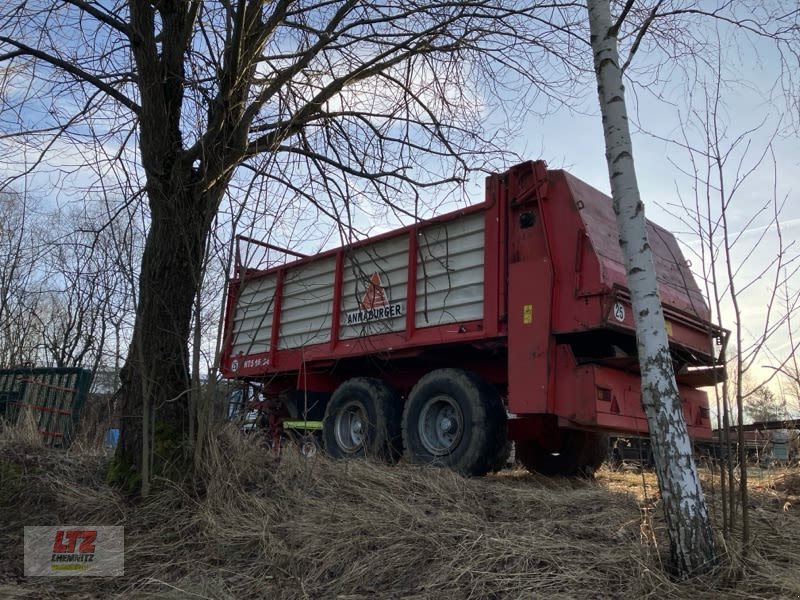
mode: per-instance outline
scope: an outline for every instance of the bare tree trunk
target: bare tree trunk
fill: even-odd
[[[195,295],[199,284],[210,217],[215,209],[203,210],[211,200],[205,196],[194,196],[191,192],[179,191],[172,194],[150,194],[152,224],[146,240],[141,269],[138,304],[131,345],[126,362],[120,374],[122,406],[121,432],[117,455],[115,479],[130,488],[138,486],[142,468],[148,461],[143,455],[144,407],[148,407],[154,425],[148,451],[154,455],[155,475],[181,476],[189,462],[184,446],[190,429],[188,403],[190,391],[190,375],[188,349]],[[148,481],[140,481],[146,488]]]
[[[708,569],[715,559],[715,545],[708,512],[700,484],[673,370],[652,255],[647,237],[644,209],[638,190],[617,48],[617,28],[612,26],[609,0],[588,0],[591,39],[606,145],[606,155],[615,210],[631,296],[642,377],[642,402],[648,421],[660,491],[667,524],[674,569],[682,577]]]

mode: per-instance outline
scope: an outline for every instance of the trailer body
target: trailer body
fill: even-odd
[[[574,440],[564,432],[605,432],[646,434],[649,428],[642,409],[633,317],[611,199],[563,170],[548,170],[542,161],[524,163],[487,178],[484,202],[341,248],[262,269],[247,264],[238,251],[234,275],[228,285],[222,370],[227,377],[262,382],[264,398],[290,398],[293,413],[320,420],[332,395],[348,380],[367,377],[379,380],[398,392],[394,401],[406,406],[415,389],[431,371],[466,370],[479,388],[485,383],[496,391],[506,413],[505,438],[535,443],[556,455]],[[722,332],[711,324],[710,312],[672,233],[648,222],[648,237],[654,254],[662,303],[686,421],[692,437],[711,437],[707,397],[699,388],[720,379],[723,367],[717,352]],[[446,419],[447,403],[440,403],[439,420]]]

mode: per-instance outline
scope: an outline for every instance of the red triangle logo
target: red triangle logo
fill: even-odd
[[[382,285],[379,273],[375,272],[369,279],[367,289],[360,303],[360,305],[363,310],[367,310],[388,305],[388,302],[385,291]]]

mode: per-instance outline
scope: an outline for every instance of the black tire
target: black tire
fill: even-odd
[[[498,472],[510,467],[512,461],[511,457],[514,445],[514,444],[511,440],[507,440],[500,450],[489,472]]]
[[[327,405],[323,421],[323,443],[326,453],[333,458],[372,457],[393,462],[400,456],[400,439],[401,403],[398,393],[390,386],[379,379],[359,377],[347,380],[337,388]]]
[[[609,455],[609,441],[610,437],[608,434],[596,432],[583,432],[584,436],[584,441],[578,459],[578,470],[579,474],[589,477],[593,477],[595,473],[606,461]]]
[[[412,389],[403,412],[402,432],[406,458],[413,463],[446,466],[466,475],[483,475],[493,469],[506,444],[506,413],[499,395],[495,388],[474,374],[460,369],[439,369],[424,376]]]
[[[550,476],[555,475],[592,477],[605,460],[608,454],[608,435],[602,433],[573,430],[563,430],[561,447],[558,452],[553,452],[544,448],[535,440],[516,441],[516,459],[530,471]]]

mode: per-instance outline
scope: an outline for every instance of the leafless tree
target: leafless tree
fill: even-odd
[[[0,207],[0,279],[3,292],[0,313],[0,366],[84,367],[91,370],[105,393],[109,392],[109,382],[116,379],[122,353],[122,337],[132,324],[132,295],[121,256],[135,252],[131,243],[120,243],[120,222],[108,227],[97,226],[107,220],[106,204],[93,198],[87,199],[79,208],[68,206],[59,208],[50,201],[37,201],[27,196],[5,192]]]
[[[721,390],[717,397],[719,424],[727,456],[731,456],[728,433],[735,421],[741,426],[748,409],[748,399],[771,393],[767,387],[775,374],[754,375],[764,358],[771,357],[779,368],[785,365],[795,351],[784,344],[788,332],[791,347],[791,314],[799,297],[787,297],[783,306],[777,293],[797,278],[798,253],[794,243],[782,234],[782,212],[788,199],[777,197],[775,190],[777,179],[773,144],[782,124],[780,114],[772,115],[765,111],[761,119],[752,127],[730,122],[725,110],[725,95],[728,85],[722,77],[722,57],[718,55],[716,72],[694,82],[692,90],[696,105],[690,105],[680,117],[682,136],[668,143],[678,147],[688,159],[688,167],[681,159],[671,159],[677,173],[683,173],[691,183],[691,195],[678,194],[680,201],[667,208],[697,236],[697,244],[691,245],[721,326],[731,328],[733,341],[729,350],[729,377],[720,380]],[[722,470],[723,514],[723,532],[729,540],[737,521],[737,505],[742,511],[742,547],[745,554],[749,540],[749,529],[745,448],[740,428],[737,460],[728,460],[727,471]],[[761,307],[763,315],[745,314],[745,305]],[[738,482],[734,472],[735,461],[742,465]],[[755,191],[747,189],[751,179],[758,177],[759,183],[751,186]],[[785,346],[778,358],[776,341]],[[762,185],[771,177],[774,185]]]
[[[797,329],[797,316],[800,305],[800,292],[797,281],[797,268],[793,271],[785,269],[783,275],[783,285],[775,294],[785,315],[785,335],[776,348],[768,348],[769,364],[762,365],[777,378],[778,400],[785,411],[785,418],[792,419],[800,418],[800,362],[796,356],[800,347],[800,336]],[[790,272],[794,274],[794,278],[788,276]]]
[[[105,318],[108,312],[108,303],[113,290],[108,287],[109,271],[97,260],[98,256],[92,249],[91,241],[77,236],[70,229],[76,215],[57,214],[51,218],[44,265],[49,275],[49,284],[36,315],[41,325],[44,349],[56,367],[77,366],[91,366],[94,372],[101,359],[108,332],[108,322]]]
[[[86,186],[98,185],[109,177],[145,194],[148,232],[140,269],[136,321],[122,379],[124,409],[117,472],[137,477],[150,443],[151,408],[155,413],[157,446],[178,448],[188,425],[186,393],[190,385],[187,340],[209,232],[226,188],[255,175],[257,193],[288,198],[296,206],[313,206],[319,214],[346,221],[350,208],[367,195],[384,201],[393,211],[415,217],[430,185],[458,181],[502,147],[482,134],[486,112],[520,110],[541,95],[557,103],[567,102],[584,47],[570,30],[575,13],[570,3],[520,7],[516,2],[392,2],[380,5],[347,0],[333,2],[187,1],[68,2],[13,2],[0,12],[0,64],[7,66],[2,86],[11,90],[2,114],[26,162],[10,166],[20,176],[54,164],[52,152],[64,151],[57,171]],[[85,162],[73,149],[92,145],[91,173],[77,173]],[[157,469],[181,461],[177,455],[157,457]],[[513,106],[499,101],[512,95],[518,100]]]
[[[41,337],[40,324],[35,318],[41,300],[42,274],[37,268],[43,254],[41,239],[40,215],[35,201],[25,195],[7,191],[0,194],[0,364],[9,367],[35,363],[38,356]]]
[[[623,87],[623,74],[642,93],[659,95],[671,84],[676,70],[696,83],[698,73],[706,70],[719,72],[719,64],[714,60],[721,53],[721,28],[733,37],[754,45],[766,40],[781,61],[778,79],[785,93],[782,99],[790,105],[793,100],[795,70],[792,65],[798,57],[797,6],[779,1],[761,3],[756,7],[729,1],[713,4],[656,0],[650,2],[590,0],[588,4],[601,110],[603,116],[609,173],[636,320],[639,354],[643,376],[643,403],[648,419],[675,567],[682,576],[708,568],[715,560],[714,542],[707,509],[694,464],[672,369],[652,261],[644,225],[644,206],[639,195]],[[664,62],[659,57],[666,52],[678,60]],[[622,60],[617,50],[620,43],[628,53]],[[619,13],[612,19],[612,4],[619,6]],[[641,49],[649,50],[643,59]],[[665,75],[665,64],[671,70]]]
[[[707,569],[715,560],[716,553],[710,518],[694,461],[687,427],[684,418],[666,331],[653,258],[647,235],[643,203],[639,194],[622,79],[622,70],[617,41],[618,25],[613,24],[609,0],[588,0],[588,7],[600,107],[603,118],[607,161],[621,248],[623,253],[637,334],[637,347],[642,377],[642,403],[648,422],[659,486],[669,533],[671,553],[677,572],[684,576]]]

